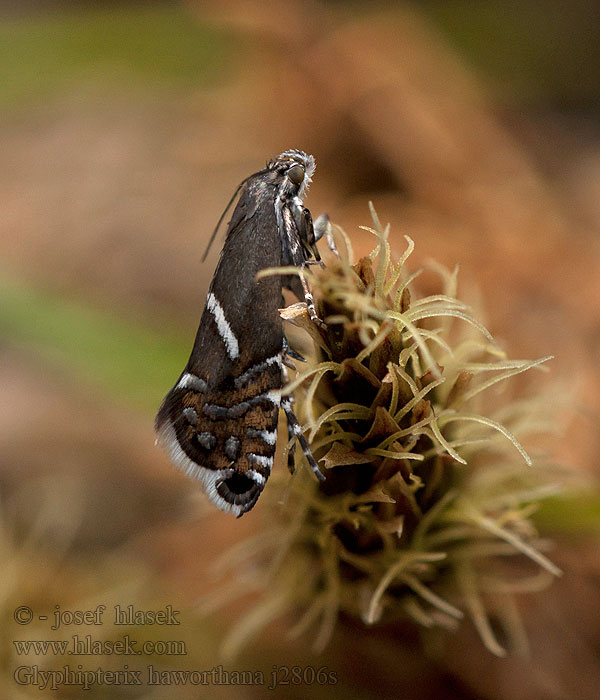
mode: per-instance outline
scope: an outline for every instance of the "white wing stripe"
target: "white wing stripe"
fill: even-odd
[[[226,347],[229,357],[233,360],[239,356],[239,348],[238,341],[229,324],[225,316],[224,310],[212,292],[208,294],[207,304],[207,308],[214,316],[217,326],[218,331]]]

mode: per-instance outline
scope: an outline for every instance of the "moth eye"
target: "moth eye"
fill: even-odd
[[[287,177],[291,180],[292,183],[299,185],[303,182],[305,172],[303,167],[300,165],[295,165],[289,169],[287,173]]]

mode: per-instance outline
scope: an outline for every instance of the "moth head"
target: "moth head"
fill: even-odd
[[[284,178],[283,186],[292,195],[302,196],[310,183],[316,167],[314,157],[302,151],[292,149],[282,153],[270,162],[267,167],[280,173]]]
[[[305,170],[303,166],[299,164],[295,164],[288,170],[286,174],[288,179],[294,184],[300,186],[303,182],[305,178]]]

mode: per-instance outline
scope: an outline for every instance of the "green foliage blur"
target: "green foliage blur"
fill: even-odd
[[[5,108],[33,105],[56,94],[66,94],[87,84],[125,90],[135,85],[148,89],[179,88],[207,84],[221,76],[225,63],[226,46],[222,36],[213,28],[192,19],[189,12],[177,4],[156,4],[152,3],[132,6],[99,7],[92,5],[9,19],[0,22],[0,107]]]

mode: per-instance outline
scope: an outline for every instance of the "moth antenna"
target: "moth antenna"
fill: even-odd
[[[220,217],[212,233],[206,248],[200,262],[205,262],[206,258],[215,238],[224,218],[231,207],[243,185],[246,183],[249,178],[245,178],[237,187],[234,193]]]
[[[247,181],[256,176],[262,174],[269,169],[265,168],[243,179],[236,188],[233,195],[221,215],[212,233],[206,248],[200,262],[205,262],[207,256],[224,218],[234,202],[239,193],[240,189],[245,185]]]

